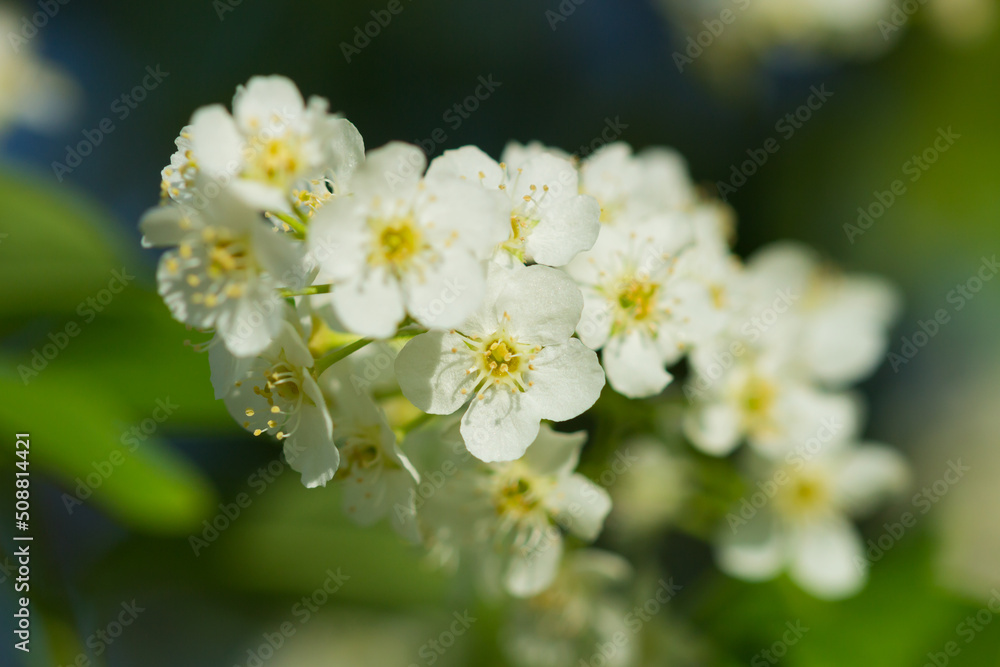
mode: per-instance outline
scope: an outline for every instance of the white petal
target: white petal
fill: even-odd
[[[479,307],[485,292],[485,271],[482,263],[465,248],[441,249],[440,261],[416,275],[411,271],[406,277],[405,288],[408,312],[421,324],[429,328],[452,329],[459,327]]]
[[[349,187],[350,180],[358,168],[363,164],[365,159],[363,138],[354,125],[348,120],[341,118],[326,118],[325,123],[325,134],[324,147],[328,149],[326,161],[332,170],[338,194],[344,194]]]
[[[228,186],[231,194],[255,209],[284,213],[291,213],[292,209],[285,193],[279,189],[254,180],[244,179],[233,179]]]
[[[283,129],[300,118],[304,110],[304,101],[301,94],[293,82],[286,77],[277,75],[269,76],[253,76],[244,87],[238,88],[233,100],[233,115],[242,130],[247,134],[255,134],[266,127],[271,127],[278,130]]]
[[[356,171],[351,181],[351,186],[356,196],[367,197],[374,195],[385,195],[408,196],[420,180],[426,165],[426,158],[422,150],[415,146],[401,142],[390,142],[384,146],[370,151],[367,155],[364,165]]]
[[[742,436],[741,418],[737,409],[728,402],[696,404],[687,412],[683,423],[685,434],[699,450],[714,456],[725,456],[734,450],[739,443]]]
[[[415,336],[399,353],[395,362],[395,370],[402,392],[407,399],[424,412],[446,415],[454,412],[469,399],[477,374],[465,372],[476,363],[461,337],[455,334],[440,332],[431,332]],[[468,394],[460,393],[464,387]]]
[[[225,108],[220,105],[211,105],[200,109],[194,113],[189,131],[193,155],[200,169],[214,176],[224,175],[229,178],[234,178],[240,173],[243,162],[242,153],[244,140],[235,123]]]
[[[526,389],[525,395],[536,407],[538,414],[543,418],[555,421],[563,421],[577,416],[591,407],[597,400],[605,383],[604,373],[595,353],[576,339],[570,339],[565,344],[545,347],[532,362],[536,370],[528,372],[528,380],[534,384]]]
[[[731,576],[748,581],[762,581],[772,578],[778,574],[784,565],[786,557],[782,540],[776,524],[767,515],[757,515],[744,525],[735,525],[736,533],[728,528],[717,537],[716,556],[720,569]]]
[[[216,322],[217,333],[222,337],[227,348],[235,355],[241,357],[253,357],[261,353],[273,342],[281,324],[281,320],[267,316],[274,308],[261,298],[256,299],[249,295],[235,300],[233,308],[225,313],[227,317],[220,317]],[[259,322],[255,326],[252,322]]]
[[[540,544],[535,548],[517,552],[511,557],[505,577],[505,587],[510,594],[519,597],[528,597],[538,594],[550,586],[556,575],[563,553],[563,539],[555,528],[547,531]]]
[[[513,393],[502,388],[485,390],[483,400],[474,397],[461,421],[461,434],[469,451],[479,459],[488,462],[516,460],[521,457],[537,436],[541,417],[532,401],[525,400],[525,394],[519,392]]]
[[[531,344],[554,345],[565,342],[572,334],[582,314],[583,299],[579,289],[567,274],[549,267],[536,265],[512,272],[494,307],[499,321],[505,312],[509,316],[511,332],[522,342]]]
[[[538,436],[523,458],[523,462],[540,475],[551,476],[567,475],[577,468],[580,451],[587,437],[586,431],[580,431],[573,433],[563,433],[555,431],[547,424],[542,424]]]
[[[249,369],[254,360],[250,358],[240,358],[232,354],[224,344],[221,338],[216,338],[208,351],[210,367],[211,381],[213,386],[215,399],[221,399],[225,397],[233,390],[235,382],[244,376]]]
[[[602,529],[604,521],[611,509],[611,498],[606,490],[579,474],[574,474],[561,480],[558,485],[549,495],[545,503],[558,517],[557,522],[575,535],[589,541],[596,539]]]
[[[633,330],[611,338],[604,348],[603,361],[609,383],[618,392],[630,398],[642,398],[657,395],[672,381],[673,376],[665,370],[662,355],[648,334],[641,330]]]
[[[461,178],[473,183],[481,183],[484,187],[496,188],[505,182],[505,173],[498,163],[477,147],[472,145],[446,151],[431,162],[427,170],[427,179],[446,178]]]
[[[867,445],[845,453],[834,481],[834,490],[840,506],[853,515],[861,515],[873,509],[882,500],[904,490],[910,480],[910,471],[905,459],[898,451],[882,445]]]
[[[820,598],[827,599],[839,599],[855,594],[863,587],[867,574],[867,561],[864,556],[861,539],[852,525],[843,519],[830,519],[799,528],[791,538],[792,558],[790,575],[803,589]]]
[[[340,454],[332,439],[332,429],[329,415],[325,407],[304,405],[301,410],[300,419],[292,436],[285,441],[285,456],[290,466],[301,474],[303,484],[309,488],[323,486],[334,477],[340,462]]]
[[[543,210],[540,223],[533,229],[526,242],[526,251],[536,262],[551,266],[562,266],[570,262],[577,254],[593,247],[600,230],[600,207],[594,198],[584,195],[578,195]]]
[[[142,242],[143,247],[150,247],[179,245],[188,231],[181,227],[181,220],[189,218],[189,213],[178,206],[167,205],[154,207],[147,210],[142,217],[139,224],[141,232],[143,233]]]
[[[581,340],[590,348],[596,350],[600,349],[606,344],[610,334],[613,322],[612,306],[606,297],[589,288],[582,288],[584,304],[582,314],[576,330]]]
[[[365,275],[357,276],[351,281],[338,284],[331,291],[331,302],[339,319],[352,332],[363,336],[380,339],[386,339],[394,336],[398,325],[405,317],[402,292],[396,278],[380,269],[372,269]]]
[[[495,246],[507,239],[510,232],[510,206],[508,198],[499,190],[484,188],[472,182],[456,179],[437,178],[427,181],[418,206],[418,217],[422,224],[432,224],[439,234],[454,234],[458,242],[473,250],[479,259],[487,259],[493,252]]]

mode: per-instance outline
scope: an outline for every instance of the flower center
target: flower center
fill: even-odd
[[[748,380],[744,386],[742,394],[742,402],[744,411],[751,417],[762,417],[769,412],[774,402],[775,396],[775,392],[774,388],[770,383],[763,379],[758,377],[753,377]]]
[[[254,142],[251,150],[252,154],[249,159],[243,176],[254,180],[263,181],[270,185],[283,189],[290,185],[298,176],[306,162],[302,156],[301,145],[295,136],[287,133],[285,136]]]
[[[629,320],[640,321],[647,319],[655,310],[659,285],[648,281],[641,281],[631,280],[627,285],[618,295],[618,304]]]
[[[297,419],[303,402],[309,399],[302,389],[303,378],[301,369],[289,363],[282,358],[263,370],[254,381],[253,392],[266,401],[268,408],[264,414],[251,407],[246,408],[245,413],[248,420],[243,423],[245,428],[254,428],[253,433],[255,437],[275,429],[278,440],[289,437],[295,429],[284,429],[288,422],[293,418]]]
[[[374,247],[369,256],[369,264],[387,266],[397,270],[405,270],[417,255],[423,245],[421,235],[412,217],[407,216],[383,220],[372,220],[370,223],[375,234]]]
[[[253,274],[252,265],[253,259],[243,238],[235,238],[229,230],[206,226],[201,232],[201,240],[187,239],[178,245],[177,256],[166,257],[165,266],[170,275],[184,274],[184,279],[188,286],[195,289],[190,296],[192,303],[214,308],[230,298],[239,298],[244,295],[246,284]]]
[[[541,501],[531,482],[523,476],[514,476],[502,479],[497,489],[494,500],[497,513],[503,515],[523,516],[530,513],[539,506]]]
[[[831,496],[829,487],[824,478],[814,474],[800,473],[792,478],[788,486],[784,488],[777,498],[779,510],[785,516],[791,518],[798,518],[819,514],[829,506]]]

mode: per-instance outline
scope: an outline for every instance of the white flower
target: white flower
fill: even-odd
[[[542,265],[511,270],[495,265],[491,269],[486,298],[480,310],[456,331],[421,334],[410,341],[397,357],[395,368],[404,395],[420,409],[432,414],[451,414],[471,399],[470,406],[462,418],[461,433],[471,453],[486,462],[518,459],[535,439],[541,419],[563,421],[579,415],[597,400],[605,380],[595,353],[571,336],[583,309],[580,292],[566,274]]]
[[[323,257],[317,282],[334,282],[331,294],[318,297],[317,302],[330,301],[340,321],[353,332],[373,338],[390,338],[407,314],[426,327],[447,328],[457,326],[479,306],[485,287],[485,261],[497,243],[507,237],[507,227],[503,196],[459,179],[420,179],[426,161],[420,148],[400,143],[392,143],[372,152],[353,178],[354,195],[336,199],[319,210],[310,225],[308,244],[317,257]]]
[[[184,127],[175,141],[176,149],[170,160],[170,164],[163,168],[161,172],[161,196],[163,200],[170,199],[180,204],[193,205],[195,198],[194,188],[198,178],[199,170],[193,154],[191,142],[191,125]]]
[[[854,446],[846,444],[822,447],[812,455],[808,450],[787,456],[783,463],[770,469],[770,474],[756,487],[761,498],[768,498],[766,505],[751,514],[746,504],[733,508],[727,520],[730,528],[721,530],[717,552],[720,568],[732,576],[753,581],[770,579],[786,568],[793,579],[804,589],[817,597],[832,599],[853,595],[865,584],[868,563],[865,558],[862,540],[849,518],[870,512],[881,499],[906,487],[908,472],[905,462],[896,451],[879,445]]]
[[[32,37],[37,29],[31,22],[36,19],[28,14],[21,15],[17,6],[10,6],[6,3],[0,9],[0,32],[8,43],[0,52],[0,132],[12,125],[22,125],[38,131],[51,132],[59,129],[67,123],[79,106],[80,92],[76,83],[62,71],[37,56],[38,42],[25,37],[30,28]]]
[[[302,474],[302,483],[309,488],[326,485],[334,476],[339,466],[340,455],[333,441],[333,421],[325,397],[311,371],[314,361],[305,341],[305,334],[290,319],[279,319],[280,331],[272,344],[259,356],[253,359],[234,359],[221,344],[212,346],[209,355],[216,395],[223,394],[227,408],[236,421],[257,437],[268,432],[283,442],[286,459],[291,467]],[[231,387],[226,391],[226,382],[231,380]]]
[[[725,340],[713,347],[704,346],[693,351],[689,358],[695,374],[685,391],[689,398],[696,399],[684,418],[684,431],[697,448],[710,455],[723,456],[733,451],[745,438],[759,453],[772,457],[781,456],[794,444],[813,436],[824,422],[835,430],[838,438],[844,438],[856,433],[859,423],[859,403],[851,394],[822,391],[793,373],[780,351],[756,351],[738,340],[727,346]]]
[[[157,275],[159,291],[175,319],[202,330],[215,329],[233,354],[249,358],[259,354],[271,343],[280,326],[278,287],[295,287],[302,278],[299,266],[301,256],[300,247],[240,201],[223,193],[202,210],[171,204],[153,208],[145,214],[140,224],[144,246],[175,246],[161,256]]]
[[[459,177],[491,189],[497,188],[505,193],[509,199],[510,236],[498,250],[497,259],[502,262],[535,262],[551,266],[563,266],[579,253],[592,247],[600,229],[598,204],[592,197],[578,194],[578,175],[573,162],[541,151],[518,165],[499,164],[475,146],[467,146],[459,149],[447,151],[430,163],[427,178],[442,176]]]
[[[793,316],[779,318],[765,334],[773,341],[767,344],[785,347],[805,374],[818,382],[832,386],[845,386],[867,377],[883,359],[889,343],[889,330],[900,310],[899,295],[883,280],[874,276],[841,274],[821,264],[814,251],[798,244],[786,242],[773,244],[755,253],[747,263],[746,280],[759,301],[748,306],[751,311],[762,312],[781,290],[797,296]]]
[[[500,643],[511,664],[527,667],[565,667],[571,665],[602,665],[606,667],[628,667],[636,664],[637,652],[634,641],[620,641],[635,631],[628,619],[636,619],[630,611],[626,588],[634,573],[628,561],[614,553],[589,548],[571,552],[563,561],[552,585],[544,591],[530,598],[516,601],[508,607],[509,618],[502,631]],[[614,650],[600,650],[610,645]]]
[[[586,438],[586,433],[560,434],[546,425],[541,428],[534,444],[520,460],[490,465],[482,482],[493,509],[495,520],[489,531],[505,588],[512,596],[525,597],[539,593],[550,585],[556,574],[563,555],[562,533],[557,526],[589,542],[596,539],[611,508],[611,501],[606,491],[583,476],[574,472],[579,460],[579,452]]]
[[[633,155],[631,147],[622,141],[604,146],[585,158],[580,165],[581,191],[596,198],[601,207],[601,222],[608,224],[627,224],[641,223],[650,217],[670,211],[684,210],[694,204],[696,197],[684,160],[673,150],[660,148],[647,150],[638,155]]]
[[[246,86],[239,87],[234,97],[232,115],[221,105],[210,105],[196,111],[184,133],[190,145],[191,157],[186,159],[207,179],[202,196],[212,198],[211,185],[227,187],[252,206],[264,210],[291,213],[299,189],[309,189],[312,182],[330,177],[338,194],[345,192],[350,174],[364,159],[363,140],[354,126],[347,120],[328,112],[328,101],[314,96],[306,103],[294,83],[282,76],[258,76],[250,79]]]
[[[673,378],[663,367],[678,360],[691,339],[689,310],[706,309],[710,298],[707,290],[674,272],[677,259],[690,240],[690,226],[685,216],[673,215],[653,220],[630,231],[616,227],[605,228],[594,249],[577,257],[566,269],[582,288],[584,299],[583,314],[577,329],[581,339],[591,349],[603,349],[603,363],[610,383],[616,391],[633,398],[658,394]]]
[[[398,445],[396,437],[383,412],[367,394],[359,394],[355,390],[339,392],[335,413],[337,421],[337,442],[340,448],[342,465],[336,476],[341,483],[343,511],[351,520],[362,526],[371,525],[388,515],[394,529],[405,538],[415,543],[420,541],[415,505],[415,486],[420,480],[420,476]],[[358,372],[356,365],[351,373]]]

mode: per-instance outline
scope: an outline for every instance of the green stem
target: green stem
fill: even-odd
[[[279,219],[293,229],[300,237],[304,238],[306,234],[306,228],[303,222],[298,219],[283,213],[279,213],[271,212],[270,215]]]
[[[373,341],[373,339],[365,338],[361,338],[353,343],[340,347],[321,358],[316,361],[313,368],[316,377],[318,377],[332,365],[364,347]]]
[[[329,293],[331,291],[332,285],[326,284],[328,285],[315,285],[299,290],[293,290],[283,289],[279,290],[283,298],[299,296],[304,296]]]

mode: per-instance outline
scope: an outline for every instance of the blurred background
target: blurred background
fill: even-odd
[[[508,140],[537,140],[583,155],[611,140],[678,148],[707,193],[722,191],[738,216],[737,250],[743,257],[775,238],[801,239],[847,270],[880,273],[899,285],[906,303],[890,349],[901,356],[863,386],[871,411],[866,436],[902,448],[915,462],[914,494],[959,461],[970,470],[922,511],[910,494],[862,524],[866,539],[877,540],[902,513],[917,508],[918,524],[875,561],[867,590],[844,603],[819,603],[784,581],[750,585],[714,574],[706,543],[677,529],[646,534],[640,548],[687,590],[641,631],[643,660],[650,665],[774,664],[761,655],[792,621],[810,629],[780,660],[789,666],[938,664],[993,665],[1000,653],[1000,623],[982,623],[967,643],[960,626],[1000,590],[1000,345],[1000,280],[976,282],[1000,251],[1000,194],[995,163],[1000,150],[1000,36],[992,0],[556,0],[473,3],[442,0],[368,0],[259,2],[178,0],[156,8],[135,1],[50,1],[5,5],[0,63],[0,279],[0,428],[2,434],[0,517],[13,517],[14,432],[32,433],[32,653],[15,651],[8,633],[0,649],[1,665],[517,665],[501,648],[506,610],[477,600],[453,580],[429,568],[384,525],[361,530],[342,518],[336,487],[305,491],[269,442],[247,436],[212,397],[207,359],[187,345],[207,338],[173,321],[154,290],[155,252],[140,250],[136,221],[159,197],[159,173],[174,150],[174,139],[198,106],[230,102],[236,86],[256,74],[287,74],[306,95],[322,95],[357,125],[370,149],[395,138],[418,143],[432,155],[473,142],[496,157]],[[16,603],[12,518],[0,520],[0,613],[9,620]],[[443,654],[428,648],[467,609],[477,620]],[[622,411],[601,413],[603,438],[614,439],[630,418],[622,400]],[[613,547],[618,523],[636,520],[616,510],[599,545]],[[760,164],[748,163],[772,137],[780,148]],[[949,320],[910,346],[941,308]],[[827,93],[807,114],[800,110],[816,89]],[[599,472],[603,455],[585,452],[584,464]],[[961,642],[959,655],[941,654],[950,641]]]

